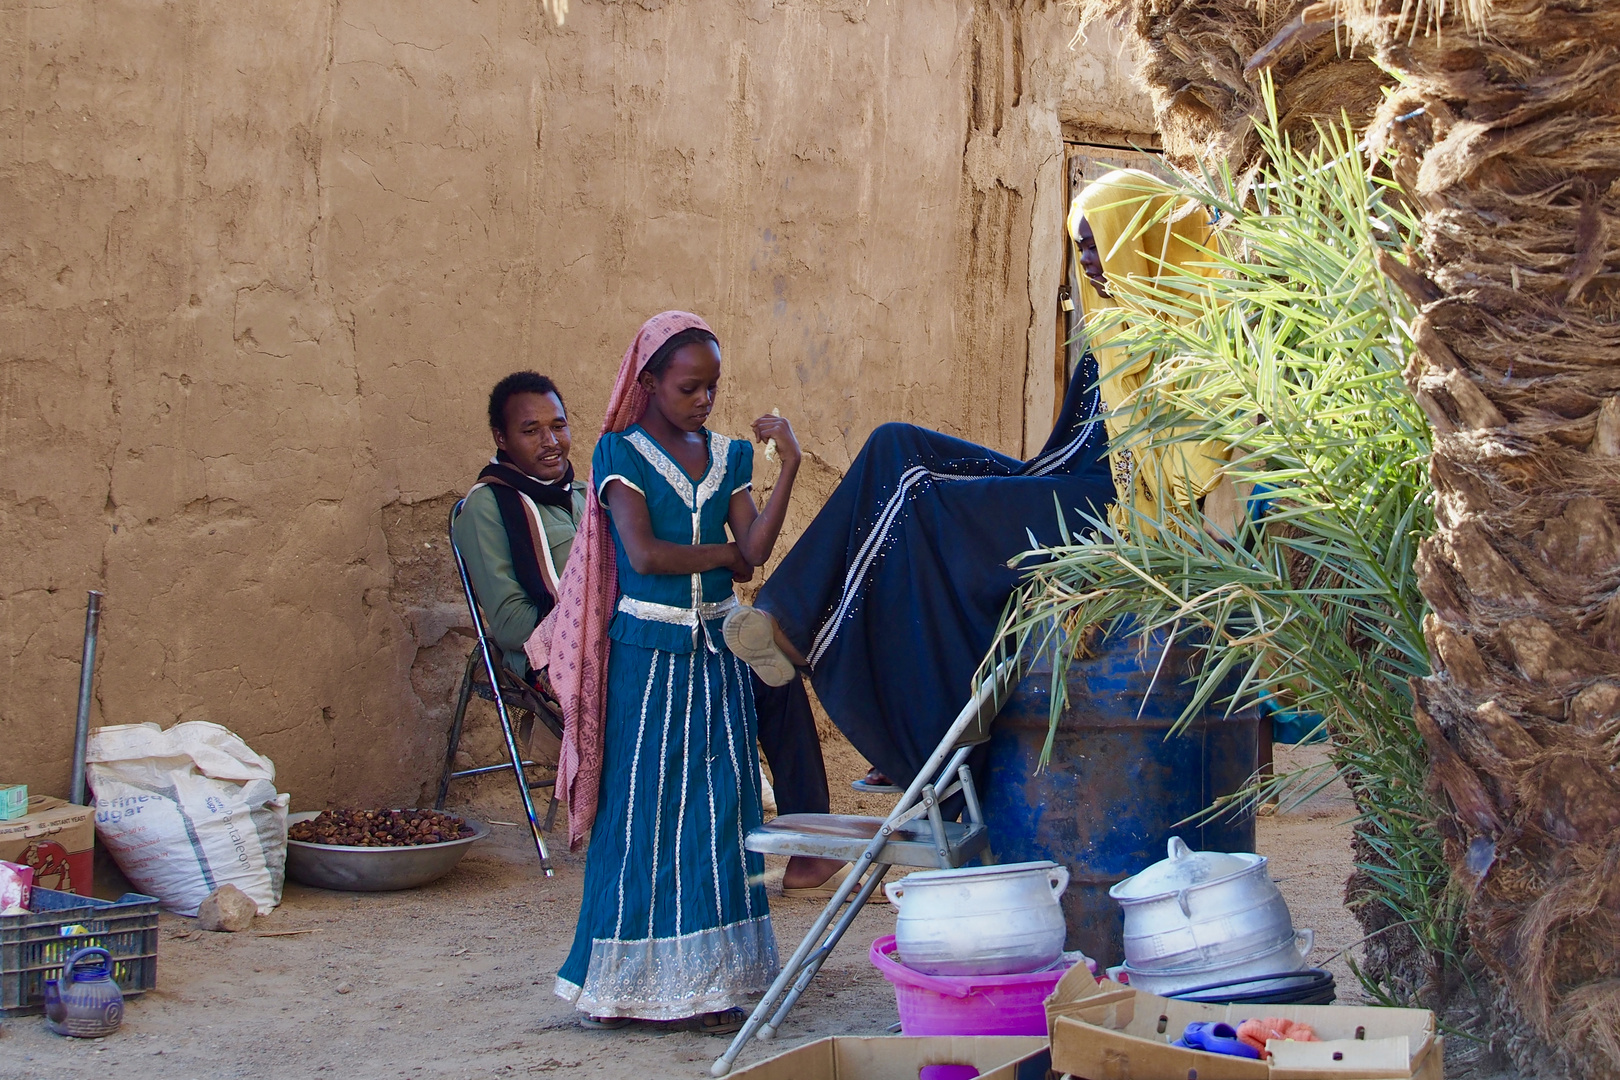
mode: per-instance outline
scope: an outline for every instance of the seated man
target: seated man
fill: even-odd
[[[536,684],[522,645],[555,603],[560,578],[585,506],[585,484],[575,480],[569,457],[571,442],[565,406],[552,380],[529,370],[504,377],[489,394],[488,414],[496,452],[469,493],[452,533],[486,618],[489,633],[503,653],[507,668],[525,683]]]

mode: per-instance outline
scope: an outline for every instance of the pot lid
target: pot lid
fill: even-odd
[[[1172,837],[1168,843],[1168,858],[1152,865],[1141,872],[1116,884],[1108,892],[1116,899],[1140,899],[1179,892],[1184,889],[1225,878],[1257,865],[1258,856],[1205,851],[1191,851],[1179,837]]]
[[[1044,873],[1057,867],[1057,863],[1050,861],[1034,861],[1021,863],[922,871],[914,872],[901,879],[908,884],[955,883],[982,880],[996,877],[1017,875],[1034,872]]]

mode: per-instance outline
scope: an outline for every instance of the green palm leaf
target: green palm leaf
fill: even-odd
[[[1440,967],[1455,963],[1463,932],[1424,785],[1425,752],[1411,718],[1411,680],[1430,673],[1414,564],[1418,541],[1432,530],[1428,424],[1402,382],[1413,311],[1376,267],[1377,252],[1399,253],[1416,235],[1416,221],[1396,191],[1365,160],[1348,125],[1327,130],[1311,155],[1298,155],[1276,131],[1275,119],[1260,129],[1273,165],[1247,188],[1229,173],[1182,179],[1185,193],[1220,211],[1219,242],[1200,257],[1220,272],[1211,279],[1166,266],[1157,282],[1089,332],[1120,330],[1129,357],[1156,357],[1146,395],[1152,404],[1120,438],[1126,445],[1225,442],[1233,448],[1233,478],[1269,488],[1270,509],[1259,522],[1245,520],[1234,537],[1211,537],[1196,507],[1166,507],[1164,529],[1133,528],[1122,538],[1098,520],[1066,518],[1063,546],[1033,550],[1014,562],[1027,572],[1007,611],[993,659],[1015,650],[1052,656],[1052,728],[1067,704],[1064,674],[1088,641],[1084,629],[1166,633],[1204,652],[1183,725],[1210,705],[1236,710],[1268,696],[1322,715],[1331,739],[1331,767],[1261,779],[1210,809],[1218,814],[1274,797],[1300,802],[1340,775],[1356,797],[1359,864],[1368,885],[1360,902],[1376,904]],[[1419,987],[1368,983],[1380,1000],[1412,1001]]]

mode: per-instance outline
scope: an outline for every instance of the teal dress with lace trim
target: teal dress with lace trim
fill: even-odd
[[[603,769],[574,944],[557,977],[557,993],[590,1015],[670,1020],[739,1006],[768,987],[778,968],[759,855],[745,852],[744,835],[762,820],[755,715],[749,671],[726,647],[719,626],[736,601],[728,569],[689,575],[636,574],[614,527],[620,598],[610,631]],[[682,545],[726,543],[730,498],[751,486],[753,452],[750,443],[705,431],[709,452],[705,474],[694,479],[639,426],[603,436],[593,455],[592,478],[600,497],[609,483],[620,482],[644,495],[655,537]]]

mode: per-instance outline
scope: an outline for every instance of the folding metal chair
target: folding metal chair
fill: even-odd
[[[988,848],[988,833],[966,761],[973,748],[989,739],[991,725],[1021,674],[1021,662],[1017,656],[1003,660],[969,700],[887,818],[829,814],[782,815],[748,833],[746,849],[762,853],[835,859],[855,864],[726,1051],[711,1067],[714,1077],[726,1075],[749,1038],[771,1039],[891,867],[938,869],[959,867]],[[965,822],[945,822],[939,805],[959,793],[964,797]]]
[[[505,667],[502,651],[491,639],[463,558],[454,541],[453,528],[466,500],[459,500],[449,514],[450,543],[477,640],[467,659],[448,740],[445,763],[435,807],[443,810],[451,780],[505,770],[513,771],[543,871],[548,878],[554,876],[543,834],[551,829],[558,806],[555,773],[531,781],[526,770],[539,766],[522,758],[510,713],[520,713],[519,729],[525,744],[539,736],[557,756],[561,748],[563,721],[559,704],[547,695],[523,683]],[[459,747],[467,707],[474,693],[496,705],[509,760],[500,764],[455,770],[454,763]],[[531,793],[533,789],[550,787],[553,791],[543,827],[539,822]]]

